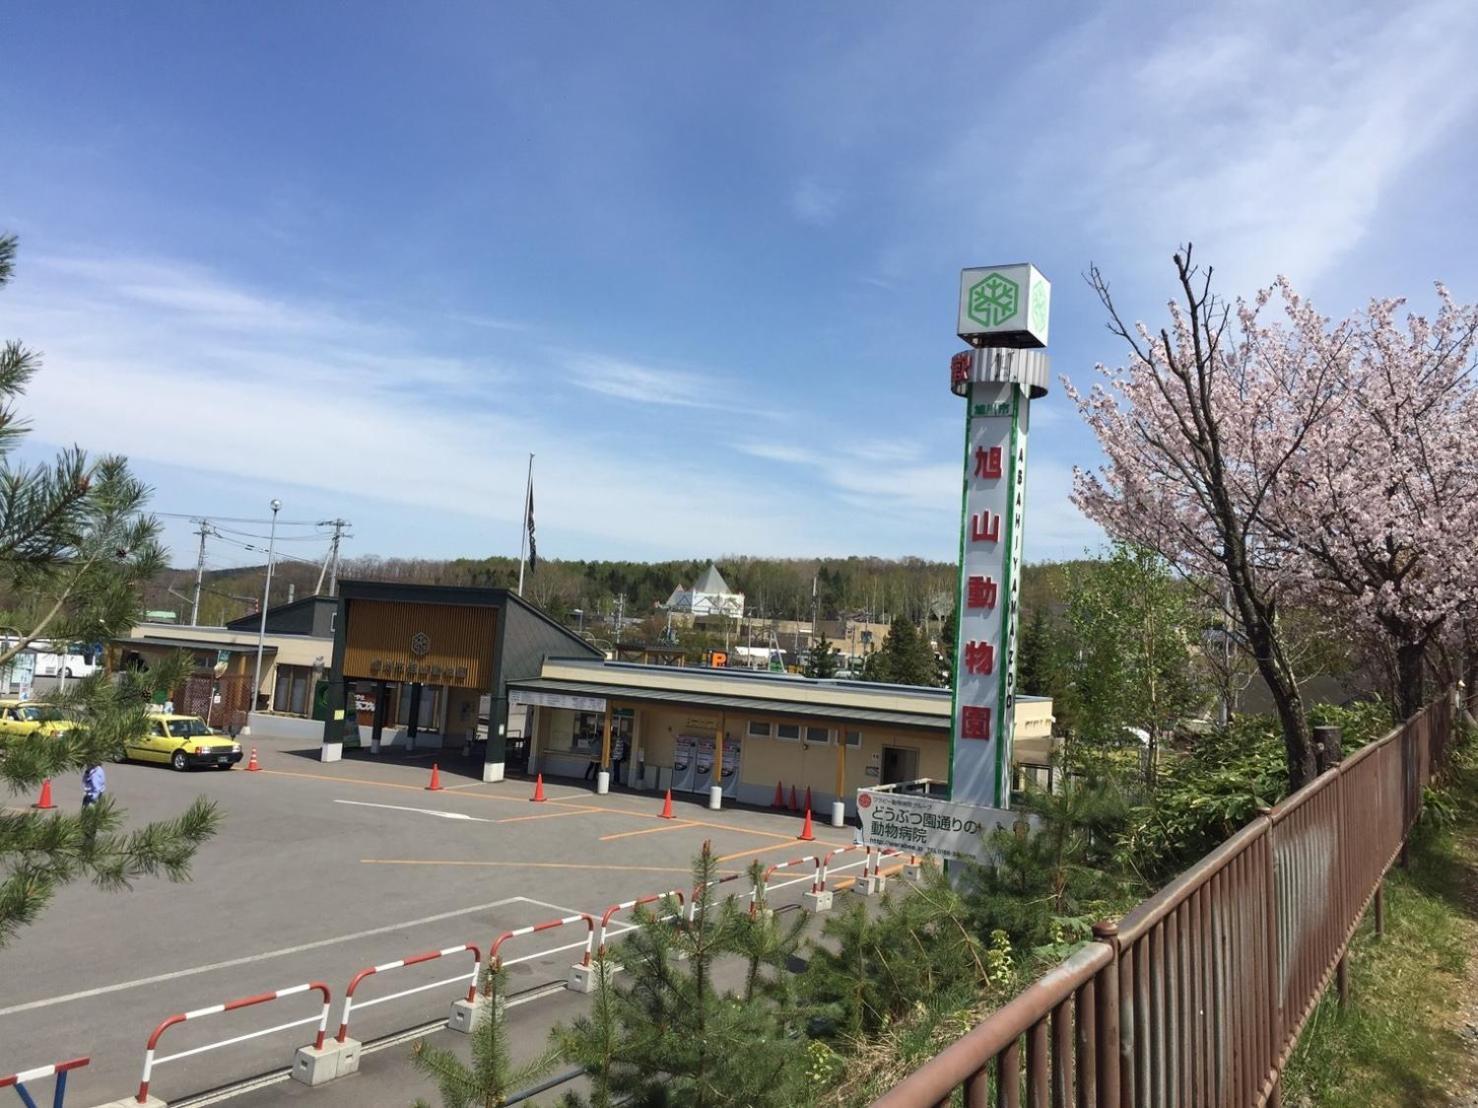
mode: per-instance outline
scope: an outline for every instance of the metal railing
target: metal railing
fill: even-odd
[[[1447,759],[1456,697],[1449,694],[1258,817],[1117,923],[1099,924],[1091,941],[875,1102],[873,1108],[913,1108],[949,1105],[959,1090],[967,1107],[1159,1108],[1165,1105],[1278,1105],[1279,1078],[1302,1029],[1332,978],[1346,991],[1345,957],[1365,910],[1374,903],[1378,931],[1383,927],[1382,883],[1420,812],[1422,791]]]

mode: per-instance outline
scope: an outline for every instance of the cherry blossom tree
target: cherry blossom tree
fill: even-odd
[[[1478,395],[1472,375],[1478,344],[1478,308],[1459,306],[1439,283],[1439,310],[1433,319],[1415,313],[1400,323],[1401,299],[1376,300],[1344,326],[1350,340],[1338,365],[1339,408],[1312,429],[1274,493],[1270,517],[1279,537],[1300,555],[1293,564],[1312,596],[1331,605],[1382,637],[1394,661],[1397,710],[1404,719],[1423,705],[1428,655],[1446,629],[1478,600],[1478,460],[1472,445],[1478,426]],[[1282,291],[1291,311],[1302,307],[1286,284]]]
[[[1250,301],[1224,302],[1212,292],[1212,272],[1195,267],[1189,245],[1174,261],[1180,291],[1161,330],[1125,325],[1097,268],[1088,277],[1110,315],[1109,329],[1130,346],[1127,367],[1100,371],[1104,379],[1086,395],[1065,384],[1108,458],[1098,473],[1075,473],[1075,502],[1115,537],[1153,548],[1225,606],[1271,694],[1284,735],[1291,788],[1310,780],[1315,768],[1294,654],[1281,619],[1292,605],[1322,604],[1352,635],[1378,632],[1396,660],[1398,704],[1405,714],[1421,705],[1425,654],[1451,617],[1475,600],[1478,478],[1462,443],[1478,415],[1471,376],[1478,317],[1439,288],[1441,311],[1433,322],[1417,315],[1398,325],[1399,300],[1374,301],[1365,311],[1335,325],[1320,315],[1281,278]],[[1282,318],[1263,318],[1276,296]]]
[[[1275,487],[1313,429],[1337,406],[1337,357],[1349,336],[1328,330],[1305,308],[1293,317],[1287,333],[1261,327],[1256,319],[1267,295],[1252,304],[1225,302],[1212,292],[1212,272],[1195,266],[1190,245],[1173,257],[1181,295],[1169,304],[1169,324],[1153,332],[1146,324],[1126,325],[1113,301],[1107,281],[1095,266],[1088,277],[1109,314],[1109,330],[1129,345],[1129,364],[1117,370],[1097,367],[1104,379],[1085,395],[1065,380],[1065,388],[1098,438],[1108,464],[1096,473],[1075,472],[1075,503],[1114,537],[1156,551],[1227,609],[1270,692],[1285,742],[1290,788],[1298,788],[1316,774],[1315,760],[1292,651],[1280,627],[1280,611],[1295,600],[1301,582],[1287,543],[1268,519]]]

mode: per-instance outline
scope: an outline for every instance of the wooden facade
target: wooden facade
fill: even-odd
[[[498,613],[497,607],[354,598],[346,600],[342,676],[346,679],[431,684],[484,692],[492,686]]]

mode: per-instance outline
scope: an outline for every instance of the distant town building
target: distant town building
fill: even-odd
[[[711,619],[743,619],[745,604],[744,594],[733,591],[712,562],[691,589],[679,584],[663,607],[676,615],[686,616],[696,623]]]

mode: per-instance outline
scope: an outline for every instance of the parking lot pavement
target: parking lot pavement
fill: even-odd
[[[817,843],[797,843],[798,818],[769,812],[723,811],[679,802],[676,820],[658,820],[659,796],[622,793],[598,797],[576,786],[546,783],[547,804],[530,804],[527,781],[487,784],[446,772],[444,792],[425,791],[429,763],[350,761],[324,765],[299,753],[258,744],[262,770],[177,774],[161,766],[109,766],[109,790],[135,822],[172,816],[202,793],[218,801],[226,817],[222,832],[199,852],[189,884],[144,878],[129,892],[106,893],[82,884],[64,889],[39,923],[24,930],[0,958],[0,1074],[85,1053],[94,1061],[70,1083],[71,1102],[87,1106],[127,1094],[137,1083],[147,1035],[166,1016],[313,980],[323,981],[334,991],[333,1022],[345,984],[363,967],[466,942],[486,949],[497,933],[688,884],[691,860],[707,839],[727,872],[740,873],[753,856],[768,864],[851,842],[850,832],[819,827]],[[304,1026],[158,1066],[153,1088],[171,1100],[282,1067],[315,1030]],[[529,990],[562,979],[584,950],[584,923],[511,941],[505,952],[512,991]],[[300,996],[171,1028],[159,1056],[317,1014],[316,1001]],[[449,996],[433,989],[355,1016],[354,1036],[372,1038],[445,1017]],[[405,969],[391,991],[437,981],[470,970],[470,956]],[[79,804],[79,782],[58,781],[55,802],[63,808]],[[799,897],[803,881],[780,895]]]

